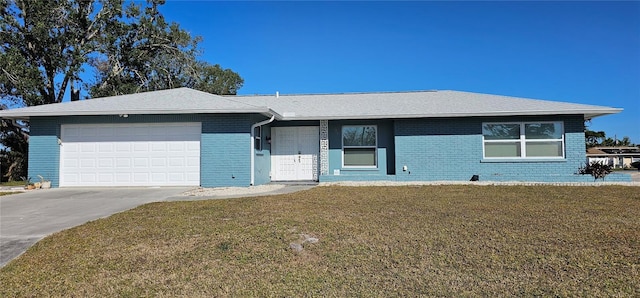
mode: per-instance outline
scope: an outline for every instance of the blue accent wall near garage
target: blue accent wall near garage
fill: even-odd
[[[206,187],[235,186],[250,186],[250,128],[251,124],[249,115],[243,114],[237,114],[233,115],[210,115],[202,118],[201,155],[201,186]]]
[[[133,123],[192,122],[202,122],[201,149],[201,186],[206,187],[229,186],[250,186],[250,164],[249,155],[251,115],[245,114],[161,115],[134,115],[130,114],[127,118],[116,116],[33,117],[30,119],[31,133],[29,148],[29,176],[35,180],[39,174],[52,181],[52,186],[59,186],[59,162],[60,150],[58,142],[60,135],[60,125],[65,124],[125,123]]]
[[[56,118],[44,117],[33,117],[30,121],[29,154],[28,155],[28,175],[34,183],[40,180],[39,175],[52,182],[52,187],[59,187],[59,170],[60,146],[58,143],[58,138],[60,134],[60,127]]]

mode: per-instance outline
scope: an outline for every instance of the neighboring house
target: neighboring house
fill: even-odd
[[[189,185],[206,187],[259,185],[275,181],[467,181],[475,174],[483,181],[588,182],[592,177],[575,174],[585,161],[584,120],[599,116],[620,113],[621,109],[606,107],[453,91],[436,91],[268,96],[218,96],[186,88],[175,89],[0,111],[0,118],[28,120],[30,124],[29,177],[41,175],[52,181],[54,186],[150,186]],[[630,181],[629,175],[609,175],[608,181]]]
[[[634,147],[619,146],[617,147],[594,147],[587,149],[587,163],[596,162],[601,162],[604,164],[617,168],[626,168],[624,169],[632,168],[631,163],[638,161],[640,161],[640,148]]]

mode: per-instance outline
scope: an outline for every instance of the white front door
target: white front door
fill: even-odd
[[[306,181],[317,180],[318,172],[319,138],[319,127],[315,126],[306,126],[304,127],[276,127],[272,128],[272,141],[271,145],[272,151],[272,181]]]

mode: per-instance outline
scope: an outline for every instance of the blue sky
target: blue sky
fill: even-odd
[[[202,59],[237,71],[246,81],[239,94],[316,93],[427,90],[457,90],[590,104],[624,108],[623,113],[593,119],[590,129],[603,130],[611,137],[629,136],[636,143],[640,143],[640,2],[247,2],[189,1],[169,0],[161,9],[167,20],[177,22],[185,29],[204,38]]]

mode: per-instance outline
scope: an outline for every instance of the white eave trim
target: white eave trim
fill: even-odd
[[[114,110],[92,111],[74,111],[54,112],[50,111],[36,112],[21,112],[11,113],[9,109],[4,113],[0,112],[0,118],[7,119],[14,119],[27,120],[31,117],[50,117],[73,116],[109,116],[126,114],[133,115],[137,115],[142,114],[146,115],[175,114],[251,114],[258,113],[269,117],[276,116],[276,119],[282,119],[281,115],[268,108],[264,107],[265,108],[253,109],[194,109],[172,110]]]
[[[517,116],[538,116],[561,115],[583,115],[585,119],[589,119],[601,116],[620,113],[624,109],[618,108],[611,108],[613,109],[601,110],[571,110],[549,111],[509,111],[499,112],[477,113],[448,113],[406,114],[384,115],[377,114],[373,115],[332,115],[310,116],[298,116],[288,117],[284,116],[281,120],[287,121],[300,120],[333,120],[356,119],[399,119],[422,118],[452,118],[475,117],[494,117]]]

